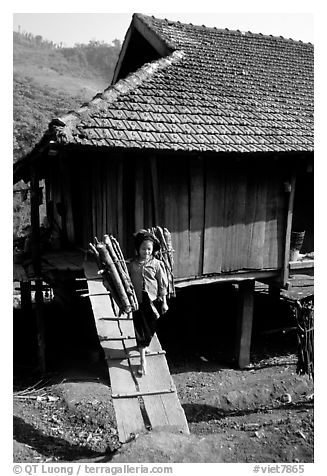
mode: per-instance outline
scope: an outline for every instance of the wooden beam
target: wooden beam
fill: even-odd
[[[166,351],[162,350],[161,351],[149,352],[146,353],[146,358],[161,355],[165,355],[166,353]],[[130,353],[126,354],[126,358],[127,358],[132,361],[132,359],[138,359],[139,361],[140,357],[138,350],[137,353],[138,354],[132,355]],[[119,357],[109,357],[105,359],[107,360],[122,360],[122,357],[118,356]]]
[[[286,222],[285,238],[284,261],[282,273],[282,285],[285,286],[289,276],[289,267],[290,243],[291,235],[293,212],[293,206],[294,202],[295,190],[296,178],[294,173],[290,182],[290,191],[289,193],[288,204]]]
[[[131,335],[120,335],[122,336],[110,337],[105,336],[103,337],[99,336],[99,340],[100,342],[107,341],[120,341],[132,339],[135,339],[135,336]]]
[[[278,276],[278,270],[269,270],[265,271],[256,271],[233,273],[225,274],[210,276],[204,276],[189,278],[175,278],[175,288],[181,288],[193,285],[208,284],[222,282],[236,282],[234,283],[243,282],[249,280],[259,280],[270,279]]]
[[[154,390],[144,391],[139,391],[124,393],[119,394],[114,393],[110,396],[114,399],[115,398],[131,398],[140,396],[151,395],[159,395],[168,393],[172,393],[176,392],[176,387],[171,387],[173,388],[165,389]]]
[[[37,172],[35,167],[31,167],[31,190],[30,194],[31,218],[31,244],[32,264],[35,275],[39,276],[41,269],[40,244],[40,226],[39,203],[39,181]]]
[[[254,290],[255,280],[248,280],[239,284],[239,307],[237,319],[238,319],[237,325],[236,346],[236,355],[238,367],[241,369],[250,363],[250,351],[252,331],[254,300]]]
[[[294,262],[294,261],[289,263],[289,268],[292,272],[292,270],[305,269],[305,273],[302,274],[306,274],[308,269],[314,269],[314,260],[312,259],[310,260],[303,260]]]
[[[45,348],[44,327],[43,304],[43,297],[41,273],[40,237],[39,195],[39,183],[38,174],[35,166],[31,165],[31,218],[32,240],[31,246],[32,250],[32,265],[35,277],[35,296],[36,310],[37,332],[38,353],[39,369],[41,373],[45,373]]]

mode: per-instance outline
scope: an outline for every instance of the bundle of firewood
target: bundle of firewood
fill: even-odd
[[[167,228],[161,228],[160,226],[156,226],[146,230],[155,236],[159,242],[160,246],[160,250],[156,253],[156,257],[164,263],[168,278],[168,291],[167,298],[175,297],[175,291],[173,271],[173,267],[174,263],[173,258],[173,251],[172,243],[171,234]]]
[[[109,292],[116,303],[121,313],[128,313],[138,310],[138,303],[133,285],[131,281],[124,257],[118,242],[113,236],[105,234],[103,238],[103,242],[99,242],[97,238],[94,239],[94,244],[90,243],[89,245],[91,250],[95,256],[99,268],[99,272],[102,276],[104,285]]]
[[[304,298],[300,303],[299,300],[293,308],[293,312],[295,316],[297,324],[298,356],[297,369],[297,373],[301,375],[307,374],[310,378],[314,378],[314,308],[313,297]]]

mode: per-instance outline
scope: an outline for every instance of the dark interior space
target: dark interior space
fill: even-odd
[[[313,171],[303,171],[302,173],[298,174],[296,184],[294,201],[294,205],[292,227],[292,231],[305,231],[305,237],[300,252],[304,254],[309,253],[314,251],[314,175]]]
[[[133,29],[132,35],[129,43],[129,47],[126,53],[120,69],[119,74],[116,81],[126,77],[130,73],[134,72],[146,63],[156,60],[160,58],[160,56],[154,48],[144,38],[136,29]]]
[[[174,365],[175,370],[180,365],[193,363],[198,366],[204,357],[208,362],[220,364],[232,368],[236,368],[235,350],[238,304],[238,289],[237,285],[216,283],[207,285],[193,286],[179,291],[176,298],[171,301],[171,307],[166,316],[159,321],[158,336],[163,348],[166,350],[169,363]],[[283,328],[289,328],[295,325],[289,304],[270,296],[266,290],[265,292],[255,292],[254,305],[254,315],[252,332],[251,361],[257,361],[272,356],[296,351],[296,336],[295,331],[283,332]]]
[[[209,284],[192,286],[177,290],[177,297],[170,300],[170,309],[158,322],[157,332],[162,348],[166,350],[168,363],[173,373],[186,366],[195,370],[203,358],[214,364],[235,368],[235,338],[238,298],[237,286],[230,284]],[[57,372],[77,377],[85,374],[96,377],[106,379],[107,373],[106,363],[97,336],[89,299],[81,296],[81,291],[75,290],[83,287],[82,281],[66,280],[63,285],[54,290],[54,300],[44,305],[44,312],[47,372]],[[274,355],[296,352],[296,335],[294,330],[282,331],[295,325],[289,305],[272,297],[266,292],[255,292],[251,356],[252,362]],[[29,315],[24,315],[21,309],[14,309],[14,372],[17,376],[35,371],[37,364],[36,318],[34,309]]]
[[[93,318],[90,300],[80,296],[87,291],[84,287],[84,281],[77,281],[73,278],[66,278],[60,281],[56,278],[55,285],[52,289],[53,299],[44,303],[45,356],[47,373],[56,372],[69,377],[90,376],[95,373],[97,377],[107,379],[107,371],[104,359],[98,359],[102,354],[102,349],[99,343]],[[14,362],[14,372],[16,376],[37,372],[38,357],[36,319],[35,308],[33,304],[31,312],[24,314],[21,309],[14,308],[13,316],[14,324],[13,344]]]

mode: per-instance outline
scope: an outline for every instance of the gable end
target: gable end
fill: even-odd
[[[145,64],[154,61],[171,54],[174,49],[167,47],[169,46],[134,13],[130,27],[126,35],[118,61],[115,70],[112,82],[112,85],[129,74],[134,72]]]

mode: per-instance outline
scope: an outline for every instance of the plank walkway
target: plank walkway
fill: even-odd
[[[137,370],[140,364],[140,358],[137,349],[132,318],[125,314],[118,317],[115,304],[113,304],[97,272],[97,265],[90,261],[84,261],[84,271],[87,281],[90,299],[100,343],[104,351],[108,366],[114,407],[116,416],[119,438],[121,442],[126,442],[135,434],[150,428],[163,428],[188,434],[189,430],[186,418],[178,398],[175,386],[169,371],[164,352],[156,335],[155,334],[149,347],[150,352],[147,356],[147,373],[143,376],[137,376]]]

